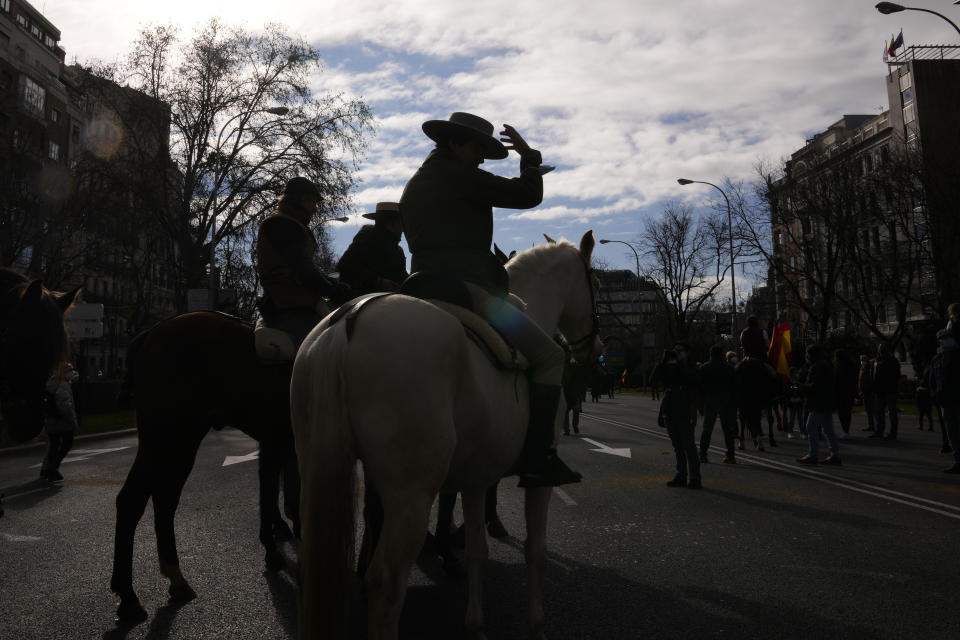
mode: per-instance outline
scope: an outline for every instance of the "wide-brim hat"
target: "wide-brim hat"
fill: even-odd
[[[321,193],[317,187],[312,181],[304,177],[298,176],[289,180],[284,188],[283,195],[294,197],[299,197],[305,195],[309,195],[321,197]]]
[[[484,159],[502,159],[508,157],[508,150],[494,135],[494,126],[486,120],[478,116],[464,112],[453,112],[448,120],[431,120],[423,123],[422,128],[425,134],[436,142],[441,142],[451,136],[461,136],[466,134],[482,144]]]
[[[373,212],[361,214],[366,218],[375,220],[379,218],[399,218],[399,204],[395,202],[379,202],[376,206],[376,210]]]

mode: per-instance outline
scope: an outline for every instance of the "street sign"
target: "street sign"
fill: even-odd
[[[104,308],[102,303],[76,303],[67,310],[64,317],[64,325],[69,338],[73,340],[103,337],[103,324]]]

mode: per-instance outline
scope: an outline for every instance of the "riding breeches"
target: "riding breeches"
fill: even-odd
[[[530,361],[530,377],[532,383],[561,386],[565,358],[565,354],[562,348],[522,311],[502,298],[492,295],[482,288],[467,282],[466,285],[471,295],[474,311],[481,315]]]

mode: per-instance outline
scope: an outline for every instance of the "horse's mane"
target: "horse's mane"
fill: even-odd
[[[565,240],[538,245],[518,253],[506,263],[506,267],[511,274],[518,274],[533,271],[540,273],[549,271],[551,267],[570,251],[577,252],[579,251],[575,245]]]

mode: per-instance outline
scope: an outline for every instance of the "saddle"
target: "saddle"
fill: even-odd
[[[262,317],[257,320],[254,330],[255,350],[258,361],[265,364],[277,364],[285,362],[292,362],[295,358],[297,350],[292,338],[284,331],[266,326]]]
[[[400,293],[426,301],[451,314],[461,322],[468,337],[485,353],[496,367],[506,370],[526,370],[529,366],[529,360],[514,347],[485,319],[473,310],[472,297],[464,282],[447,274],[432,272],[416,272],[408,277],[401,285]],[[524,312],[526,305],[519,297],[509,293],[506,300]]]

